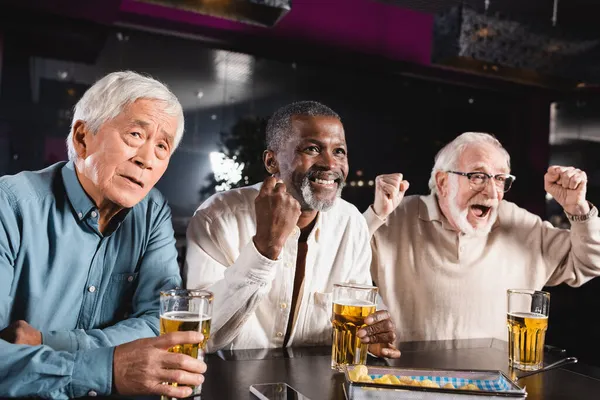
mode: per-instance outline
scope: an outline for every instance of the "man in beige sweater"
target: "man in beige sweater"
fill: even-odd
[[[515,179],[510,173],[510,156],[492,135],[469,132],[459,136],[440,151],[436,157],[429,184],[432,193],[427,196],[410,196],[403,198],[408,185],[400,173],[378,176],[374,204],[364,214],[372,234],[372,275],[397,325],[398,341],[436,340],[493,337],[507,340],[506,315],[506,290],[510,288],[540,289],[544,286],[565,283],[571,286],[579,286],[600,274],[600,221],[597,208],[586,201],[587,178],[585,172],[571,167],[551,166],[544,177],[545,189],[563,208],[571,223],[571,230],[555,228],[535,215],[502,198]]]

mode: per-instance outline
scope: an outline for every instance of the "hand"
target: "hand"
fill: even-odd
[[[258,251],[264,256],[270,259],[275,260],[279,255],[288,237],[292,232],[296,226],[301,213],[301,208],[299,203],[292,195],[287,192],[285,184],[277,181],[275,177],[268,177],[265,180],[255,201],[255,205],[257,224],[257,231],[254,237],[254,243]]]
[[[25,321],[19,320],[12,323],[6,328],[0,332],[0,338],[10,343],[36,346],[42,344],[42,333],[34,328]]]
[[[205,363],[185,354],[171,353],[167,351],[170,347],[182,344],[200,343],[203,339],[202,333],[189,331],[185,332],[176,332],[153,338],[141,339],[115,347],[113,364],[114,384],[118,395],[161,395],[180,398],[191,396],[193,390],[189,387],[165,385],[162,382],[173,382],[182,385],[200,385],[204,380],[203,374],[207,368]]]
[[[394,345],[396,338],[395,324],[393,323],[387,310],[379,310],[365,318],[366,327],[360,329],[356,336],[360,338],[362,343],[368,343],[370,352],[378,357],[399,358],[401,353]]]
[[[572,167],[554,166],[550,166],[544,177],[545,189],[563,208],[568,214],[575,215],[586,215],[590,210],[589,204],[586,200],[587,184],[587,176],[585,172]]]
[[[381,218],[386,218],[400,203],[403,198],[406,191],[409,187],[409,182],[403,179],[403,175],[399,173],[392,174],[382,175],[376,177],[375,199],[373,207],[376,214]]]

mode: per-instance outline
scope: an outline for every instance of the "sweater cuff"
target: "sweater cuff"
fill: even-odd
[[[50,347],[54,350],[59,351],[66,351],[72,353],[78,350],[78,346],[77,341],[74,335],[71,331],[51,331],[49,332],[42,332],[42,344]]]
[[[382,218],[377,215],[371,205],[363,214],[363,215],[366,220],[369,231],[370,236],[372,236],[378,228],[387,222],[387,218]]]

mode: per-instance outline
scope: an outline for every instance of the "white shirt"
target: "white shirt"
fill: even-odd
[[[283,346],[289,318],[295,314],[291,308],[299,236],[301,231],[297,227],[288,239],[278,259],[271,260],[261,255],[255,247],[252,239],[256,232],[255,200],[262,184],[215,194],[200,206],[191,221],[187,231],[187,252],[185,266],[186,287],[208,289],[214,293],[213,316],[208,351],[215,351],[225,347],[233,349],[272,348]],[[287,346],[322,345],[331,344],[332,289],[335,282],[371,283],[370,269],[371,256],[369,232],[365,220],[355,206],[339,198],[329,211],[319,213],[314,227],[308,238],[304,282],[300,290],[295,319]]]

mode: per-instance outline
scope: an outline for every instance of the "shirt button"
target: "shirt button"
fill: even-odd
[[[133,276],[129,276],[127,279],[128,282],[132,282],[134,278]]]
[[[92,218],[96,218],[98,214],[97,213],[96,211],[92,211],[91,214]]]
[[[277,332],[276,336],[279,338],[283,337],[283,333],[281,332]]]
[[[292,263],[290,262],[286,262],[285,265],[285,267],[290,268],[292,267]]]
[[[460,252],[463,252],[464,250],[464,246],[460,246],[459,249]]]
[[[280,306],[282,309],[286,309],[287,308],[287,304],[283,302],[283,303],[280,304]]]
[[[97,396],[97,392],[93,390],[91,390],[88,392],[88,396],[92,397],[96,397]]]
[[[83,216],[84,215],[80,212],[77,214],[79,218],[82,218]]]
[[[88,287],[88,291],[91,293],[94,293],[96,291],[96,287],[92,285],[93,286]]]

